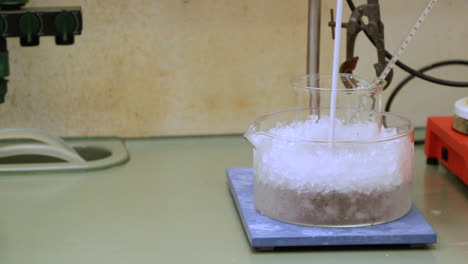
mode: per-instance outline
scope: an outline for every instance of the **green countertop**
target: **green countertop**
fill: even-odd
[[[258,252],[250,248],[229,191],[225,174],[225,167],[249,167],[252,162],[251,148],[246,141],[239,136],[167,138],[127,140],[131,160],[126,164],[105,170],[67,173],[0,174],[0,264],[109,263],[289,263],[468,263],[468,188],[442,166],[430,166],[425,164],[425,157],[421,145],[415,148],[414,197],[415,203],[438,234],[438,243],[424,248],[397,246],[306,248],[268,252]]]

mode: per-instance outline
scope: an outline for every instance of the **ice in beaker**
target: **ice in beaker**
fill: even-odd
[[[375,134],[367,125],[358,122],[351,124],[337,121],[337,132],[335,140],[332,145],[327,139],[329,109],[319,107],[322,117],[317,120],[310,113],[310,108],[304,108],[277,112],[259,118],[254,122],[245,136],[254,147],[254,199],[256,209],[264,215],[282,221],[300,224],[324,226],[352,226],[377,224],[393,220],[404,215],[410,210],[412,201],[413,127],[409,119],[388,113],[380,113],[385,121],[379,134]],[[336,109],[336,120],[347,120],[347,109]],[[377,112],[364,110],[359,115],[368,119],[373,119]],[[298,121],[298,116],[305,118]]]

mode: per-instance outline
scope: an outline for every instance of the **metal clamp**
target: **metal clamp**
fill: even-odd
[[[373,65],[376,71],[376,76],[380,75],[384,69],[387,63],[385,56],[384,31],[384,26],[380,18],[380,8],[378,0],[368,0],[366,4],[356,7],[352,13],[348,22],[340,25],[347,30],[346,55],[346,61],[340,66],[340,72],[345,73],[352,73],[356,67],[359,57],[354,56],[355,42],[358,34],[363,30],[369,36],[371,41],[377,49],[378,62]],[[334,28],[336,24],[333,17],[333,10],[331,10],[331,20],[328,25],[332,28],[332,37],[334,38],[333,28]],[[393,69],[385,78],[386,82],[385,89],[390,84],[393,76]]]

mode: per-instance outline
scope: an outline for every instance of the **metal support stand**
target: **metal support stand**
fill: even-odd
[[[307,58],[307,74],[310,75],[317,74],[319,71],[319,63],[320,41],[321,7],[321,0],[309,0],[308,27],[308,35]],[[320,106],[320,95],[317,91],[313,91],[310,95],[310,99],[309,106],[312,108],[316,108]],[[316,80],[309,80],[308,85],[310,87],[320,87]],[[311,114],[319,114],[318,109],[311,109]]]

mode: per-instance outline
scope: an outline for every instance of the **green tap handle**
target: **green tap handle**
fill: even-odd
[[[29,12],[26,12],[25,14],[20,17],[19,24],[20,30],[23,35],[20,39],[21,45],[26,46],[34,46],[39,45],[39,37],[37,34],[39,33],[41,26],[41,22],[37,15],[34,14]]]
[[[63,10],[58,14],[57,14],[54,20],[54,22],[56,29],[57,33],[56,38],[56,44],[61,45],[66,45],[73,44],[74,42],[74,37],[73,32],[75,29],[77,24],[75,18],[71,12],[64,10]]]

